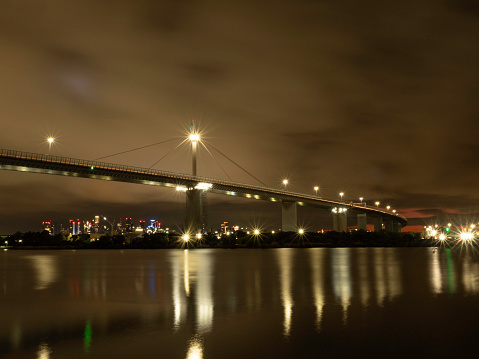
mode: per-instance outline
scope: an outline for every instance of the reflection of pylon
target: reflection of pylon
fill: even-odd
[[[203,234],[208,224],[207,198],[207,194],[206,191],[202,191],[202,214]]]

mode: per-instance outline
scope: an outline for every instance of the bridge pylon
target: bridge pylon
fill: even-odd
[[[282,201],[282,231],[287,232],[292,232],[297,230],[297,203],[293,201]]]
[[[194,233],[203,233],[203,195],[202,190],[193,188],[186,191],[186,227],[187,231]]]

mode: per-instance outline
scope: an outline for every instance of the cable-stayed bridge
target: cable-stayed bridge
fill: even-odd
[[[169,187],[186,193],[186,224],[191,232],[201,231],[203,227],[202,218],[202,197],[205,192],[209,192],[252,199],[278,202],[282,208],[282,231],[297,231],[297,206],[306,206],[319,208],[332,212],[335,231],[347,231],[347,212],[357,213],[357,220],[358,228],[366,230],[367,221],[374,223],[375,232],[382,230],[383,222],[387,231],[398,232],[407,224],[407,219],[403,216],[381,208],[343,202],[295,192],[192,175],[103,162],[86,160],[2,149],[0,153],[0,169],[16,171],[37,173],[113,181],[127,182],[147,185]],[[197,172],[194,167],[193,173]]]

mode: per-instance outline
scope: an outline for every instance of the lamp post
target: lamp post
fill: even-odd
[[[380,202],[378,201],[376,201],[375,204],[377,207],[379,206]]]
[[[286,185],[287,186],[289,182],[288,179],[283,179],[282,184],[283,182],[283,184],[286,189]]]
[[[389,211],[390,210],[390,206],[389,205],[385,208]]]
[[[360,199],[361,206],[363,202],[363,200],[364,198],[362,197],[358,198]]]
[[[314,189],[316,195],[316,197],[319,189],[319,186],[315,186]]]
[[[342,201],[344,194],[344,192],[340,192],[339,194],[341,201]]]
[[[198,133],[191,132],[189,136],[192,146],[192,172],[193,176],[197,176],[197,144],[200,139],[200,137]]]

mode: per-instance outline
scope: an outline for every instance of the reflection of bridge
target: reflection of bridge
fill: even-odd
[[[9,150],[0,150],[0,169],[95,179],[117,181],[175,188],[186,192],[186,215],[187,225],[191,231],[198,232],[202,227],[202,195],[205,191],[232,196],[271,201],[281,203],[282,209],[282,231],[297,231],[297,205],[320,208],[332,212],[335,231],[347,231],[347,212],[357,213],[358,228],[366,230],[367,217],[371,217],[376,231],[381,231],[383,221],[387,231],[398,232],[402,226],[407,225],[407,219],[399,214],[381,209],[360,204],[348,204],[341,201],[329,200],[314,196],[270,188],[172,172],[162,171],[108,163]]]

